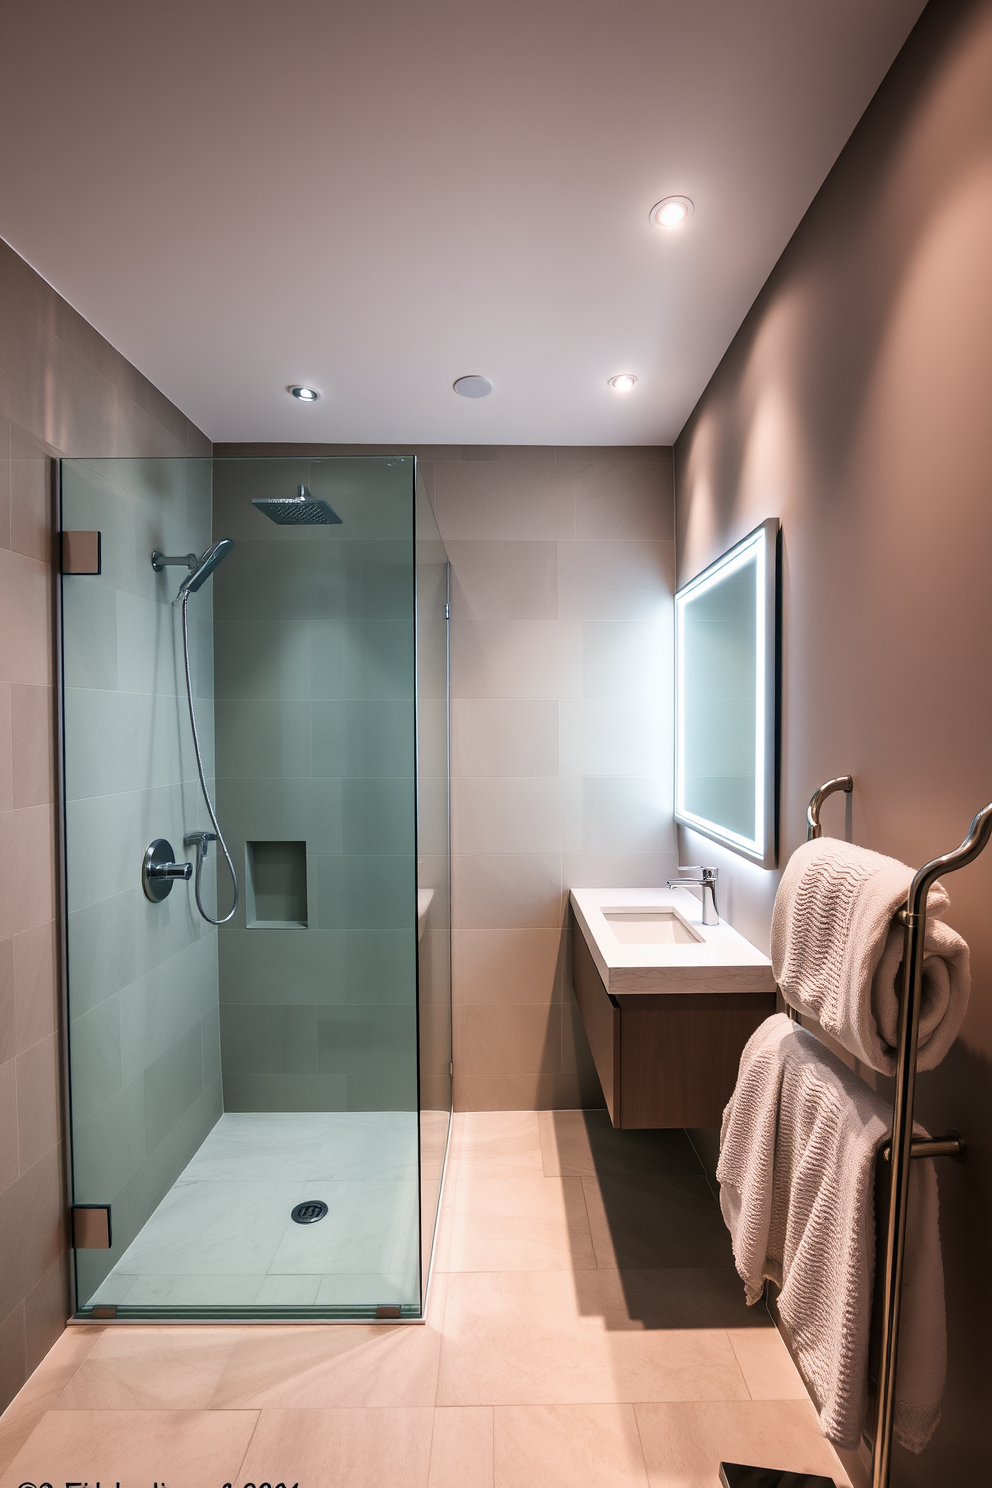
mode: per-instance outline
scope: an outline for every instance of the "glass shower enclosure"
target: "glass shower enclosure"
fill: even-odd
[[[60,467],[63,552],[60,603],[66,1017],[75,1308],[77,1318],[419,1318],[424,1307],[451,1114],[448,567],[438,528],[413,456],[350,458],[65,459]]]

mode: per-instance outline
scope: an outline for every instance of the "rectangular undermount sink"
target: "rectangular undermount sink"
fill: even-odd
[[[703,936],[695,931],[674,908],[615,907],[603,909],[603,916],[611,933],[621,944],[688,944],[703,943]]]

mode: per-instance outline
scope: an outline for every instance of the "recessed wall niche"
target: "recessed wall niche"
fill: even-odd
[[[305,841],[247,841],[246,846],[246,921],[248,928],[270,928],[279,929],[308,927],[307,893],[307,847]]]

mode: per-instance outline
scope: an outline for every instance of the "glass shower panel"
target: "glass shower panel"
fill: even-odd
[[[113,1249],[76,1249],[77,1311],[153,1317],[324,1317],[420,1315],[450,1113],[450,926],[448,906],[446,561],[428,501],[415,502],[415,460],[388,458],[62,462],[63,530],[101,531],[103,573],[62,580],[69,1059],[75,1205],[110,1205]],[[227,538],[231,546],[212,574],[188,596],[194,696],[206,781],[240,884],[235,912],[228,873],[208,837],[202,903],[219,931],[197,913],[191,885],[176,879],[166,900],[151,904],[137,883],[142,856],[152,839],[166,837],[178,862],[197,858],[196,840],[213,829],[196,775],[183,671],[180,613],[173,603],[186,563],[152,571],[153,548],[180,559]]]
[[[326,1308],[393,1304],[417,1310],[420,1295],[417,1124],[413,461],[357,460],[218,460],[214,466],[214,533],[234,539],[232,561],[218,569],[215,586],[218,802],[233,854],[246,874],[243,906],[220,934],[220,989],[225,1121],[251,1149],[264,1140],[277,1155],[268,1181],[281,1185],[293,1160],[306,1182],[297,1197],[329,1204],[326,1219],[290,1230],[266,1277],[265,1298],[273,1307],[307,1301]],[[252,503],[295,494],[301,485],[341,521],[322,525],[277,525]],[[293,1207],[273,1192],[271,1207]]]
[[[175,569],[156,575],[148,557],[154,548],[174,553],[199,552],[209,544],[211,520],[210,461],[65,461],[62,474],[62,530],[102,532],[102,573],[65,576],[62,582],[65,877],[70,988],[68,1024],[74,1204],[111,1206],[113,1248],[76,1251],[79,1305],[103,1301],[102,1287],[221,1115],[217,933],[199,917],[185,889],[154,906],[143,895],[138,872],[147,843],[165,837],[181,856],[184,831],[198,819],[198,783],[188,728],[180,710],[185,706],[182,649],[171,606]],[[212,757],[212,605],[207,590],[192,619],[193,685],[204,716],[204,749],[208,771]],[[111,1285],[112,1301],[122,1301],[139,1279],[128,1272]],[[135,1302],[155,1300],[143,1277]]]
[[[447,556],[419,468],[415,500],[416,542],[416,634],[418,885],[418,1011],[420,1058],[421,1222],[423,1276],[427,1276],[437,1216],[449,1129],[452,1097],[449,745],[449,662],[448,639],[449,575]]]

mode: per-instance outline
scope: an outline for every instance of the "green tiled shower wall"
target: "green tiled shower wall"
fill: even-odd
[[[74,1203],[112,1205],[113,1250],[76,1252],[78,1299],[82,1306],[145,1222],[221,1114],[217,933],[198,917],[187,885],[179,883],[164,903],[151,905],[139,886],[144,849],[154,837],[167,837],[182,858],[184,833],[207,824],[199,793],[185,701],[179,616],[171,604],[184,570],[152,571],[151,549],[173,553],[200,552],[209,543],[211,520],[210,460],[119,460],[62,462],[63,528],[101,531],[103,574],[63,578],[69,1022]],[[213,764],[212,593],[208,584],[190,599],[193,674],[208,775]]]
[[[214,578],[218,808],[240,874],[246,871],[247,842],[307,842],[307,927],[279,928],[246,925],[244,899],[233,922],[220,931],[220,985],[225,1111],[417,1110],[413,460],[217,460],[214,465],[214,540],[229,536],[236,546]],[[341,526],[278,527],[252,506],[252,497],[294,496],[302,483],[343,517]]]

